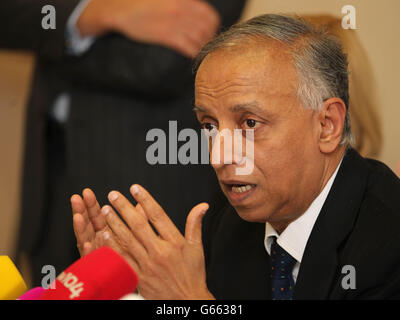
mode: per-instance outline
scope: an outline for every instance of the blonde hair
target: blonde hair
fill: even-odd
[[[349,111],[352,129],[355,140],[353,147],[364,156],[369,157],[377,157],[380,152],[382,144],[382,133],[380,119],[377,110],[377,102],[374,93],[374,85],[372,73],[367,55],[359,40],[355,30],[349,29],[343,29],[341,25],[341,19],[328,15],[310,15],[308,16],[303,16],[303,19],[319,27],[324,27],[331,34],[336,37],[341,41],[344,51],[347,55],[349,64]]]

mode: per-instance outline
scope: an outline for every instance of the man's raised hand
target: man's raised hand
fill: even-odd
[[[73,215],[73,226],[77,242],[77,246],[81,256],[86,255],[95,250],[105,245],[109,246],[124,257],[132,266],[132,262],[130,256],[126,254],[118,240],[113,234],[109,228],[103,215],[99,204],[94,193],[91,189],[85,188],[82,193],[82,197],[76,194],[71,197],[71,203]],[[138,208],[139,212],[142,209]]]
[[[138,290],[145,299],[213,299],[212,295],[207,288],[204,256],[201,233],[202,219],[209,206],[203,202],[192,209],[187,218],[185,236],[182,235],[161,207],[144,188],[138,185],[132,185],[131,193],[140,206],[136,207],[119,192],[113,190],[109,195],[109,201],[125,221],[126,226],[121,220],[111,206],[103,206],[102,211],[109,227],[125,252],[129,254],[133,267],[138,274],[139,280]],[[157,229],[158,235],[153,231],[150,223]]]

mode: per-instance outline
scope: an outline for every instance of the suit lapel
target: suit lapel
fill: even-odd
[[[342,267],[339,264],[337,255],[338,249],[352,229],[357,216],[367,183],[367,167],[365,162],[357,152],[351,149],[346,154],[327,198],[314,226],[307,243],[301,264],[294,292],[294,299],[327,299],[334,280],[340,272]]]

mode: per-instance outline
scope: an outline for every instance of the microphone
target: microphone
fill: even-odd
[[[39,299],[41,300],[117,300],[129,293],[134,292],[138,281],[136,274],[124,258],[108,247],[104,246],[79,259],[58,276],[55,281],[55,289],[48,288]]]
[[[28,289],[21,275],[18,270],[14,264],[8,256],[0,256],[0,300],[15,300]]]
[[[42,287],[36,287],[28,291],[18,298],[17,300],[39,300],[39,299],[45,291],[46,290]]]

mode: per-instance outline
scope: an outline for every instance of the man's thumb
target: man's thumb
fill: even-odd
[[[186,221],[185,236],[186,240],[192,243],[202,244],[202,220],[205,214],[209,207],[208,203],[201,203],[192,208],[189,214]]]

